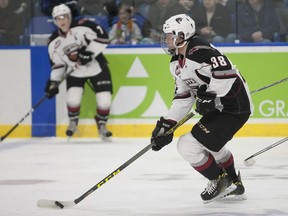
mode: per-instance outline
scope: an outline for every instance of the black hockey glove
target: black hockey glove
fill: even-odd
[[[92,57],[93,53],[94,52],[86,51],[86,47],[82,47],[82,48],[78,50],[78,63],[81,65],[85,65],[92,61]]]
[[[173,127],[176,123],[176,122],[171,120],[167,120],[162,117],[158,120],[155,128],[152,133],[151,139],[151,143],[155,145],[152,146],[152,150],[157,151],[158,151],[164,147],[164,146],[169,144],[173,139],[173,133],[172,133],[168,135],[162,135],[166,132]]]
[[[200,115],[204,115],[211,112],[215,110],[216,108],[215,102],[216,94],[207,92],[206,93],[207,87],[206,85],[201,85],[199,89],[198,88],[196,103],[196,113],[197,111]]]
[[[45,91],[47,98],[51,99],[52,98],[57,94],[58,94],[59,90],[58,85],[59,87],[59,83],[60,82],[56,81],[47,80],[46,87],[45,86]]]

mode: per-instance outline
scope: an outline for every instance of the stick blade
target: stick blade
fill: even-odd
[[[256,162],[254,158],[251,158],[244,160],[244,164],[246,167],[250,167],[254,165]]]
[[[40,208],[57,209],[70,208],[76,205],[77,204],[73,201],[60,201],[44,199],[41,199],[37,201],[37,206]]]

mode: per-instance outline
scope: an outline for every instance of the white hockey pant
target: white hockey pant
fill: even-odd
[[[81,101],[83,93],[83,88],[79,87],[72,87],[68,89],[67,94],[67,106],[70,107],[80,107],[81,103]]]
[[[209,152],[212,154],[216,162],[217,163],[221,162],[225,162],[231,155],[231,153],[225,146],[218,152],[214,152],[210,150],[205,147],[193,137],[191,133],[189,131],[189,133],[182,135],[179,139],[177,145],[178,151],[181,156],[193,167],[197,167],[202,165],[206,163],[208,160],[208,156]]]
[[[107,91],[103,92],[96,93],[96,97],[97,107],[99,110],[109,110],[111,105],[112,97],[111,92]]]
[[[80,107],[83,93],[83,88],[79,87],[72,87],[68,89],[67,94],[67,106],[70,107]],[[108,91],[104,92],[100,92],[95,94],[97,104],[97,108],[103,110],[110,109],[112,97],[111,93]]]

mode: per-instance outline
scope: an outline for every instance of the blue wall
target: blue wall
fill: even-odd
[[[31,83],[32,95],[32,107],[45,95],[44,91],[47,79],[49,79],[50,73],[50,66],[47,47],[42,47],[39,46],[35,47],[31,47],[31,75],[32,79]],[[47,99],[33,112],[32,117],[32,137],[47,136],[56,136],[56,116],[55,101],[55,97],[52,99]]]

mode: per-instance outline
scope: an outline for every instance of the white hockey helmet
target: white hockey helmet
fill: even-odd
[[[53,8],[52,15],[53,19],[54,19],[59,16],[63,15],[67,15],[66,14],[70,17],[71,17],[71,12],[70,8],[66,5],[65,4],[62,4],[58,5]]]
[[[170,55],[174,55],[177,51],[177,49],[184,46],[187,42],[187,40],[195,34],[196,29],[194,20],[189,16],[186,14],[179,14],[173,16],[166,20],[164,24],[163,25],[163,31],[161,41],[161,45],[165,52]],[[170,47],[167,45],[166,38],[167,34],[172,34],[173,40],[173,46],[175,47]]]
[[[63,31],[66,32],[70,27],[70,25],[72,21],[72,17],[70,8],[66,5],[65,4],[62,4],[58,5],[53,8],[52,15],[54,24]],[[61,27],[59,26],[56,20],[57,17],[59,17],[63,19],[66,16],[64,15],[68,16],[69,20],[69,24],[68,22],[64,28],[63,26]]]

